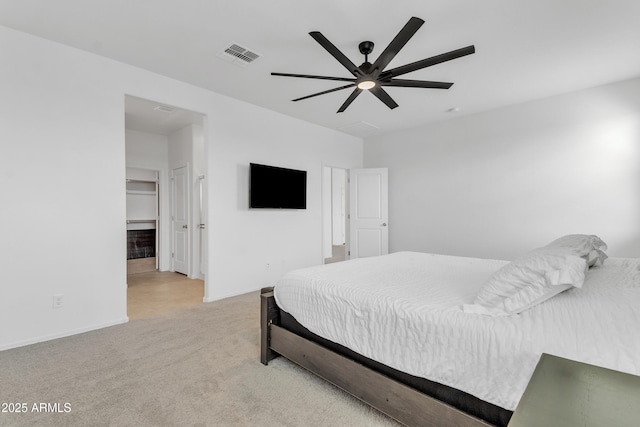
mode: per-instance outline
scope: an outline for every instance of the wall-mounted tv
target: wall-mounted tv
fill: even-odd
[[[293,209],[306,209],[306,189],[307,171],[290,169],[260,164],[250,163],[250,179],[249,204],[250,208]]]

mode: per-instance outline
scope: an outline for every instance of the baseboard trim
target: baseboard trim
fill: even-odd
[[[203,303],[208,303],[217,301],[245,294],[258,291],[262,288],[258,288],[256,289],[252,289],[235,292],[218,296],[214,297],[207,297],[206,294],[203,299]],[[206,291],[206,286],[205,288],[205,293]]]
[[[128,316],[124,317],[124,318],[111,322],[89,326],[59,333],[47,335],[7,344],[0,345],[0,351],[21,347],[62,338],[88,332],[129,322]]]

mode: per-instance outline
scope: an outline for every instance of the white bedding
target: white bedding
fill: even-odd
[[[640,259],[609,258],[602,267],[589,269],[582,289],[571,289],[518,315],[495,317],[464,313],[460,306],[472,303],[480,288],[489,276],[508,262],[502,261],[409,252],[401,252],[379,257],[365,258],[292,271],[275,284],[275,298],[280,308],[289,313],[310,331],[396,369],[454,387],[509,410],[514,410],[543,352],[633,374],[640,374]]]

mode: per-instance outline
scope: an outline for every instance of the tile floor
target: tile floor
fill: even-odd
[[[128,285],[127,295],[128,301],[128,316],[130,320],[157,316],[191,306],[203,303],[204,291],[204,281],[196,279],[190,279],[179,273],[155,271],[128,275],[127,279]]]

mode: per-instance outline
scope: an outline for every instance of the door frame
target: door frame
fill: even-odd
[[[321,194],[322,224],[321,230],[322,256],[321,261],[322,265],[332,245],[332,234],[333,230],[332,225],[333,218],[332,211],[331,171],[334,169],[344,170],[345,176],[345,259],[349,259],[350,245],[349,219],[349,168],[345,167],[322,164]],[[325,175],[329,169],[328,182]]]

